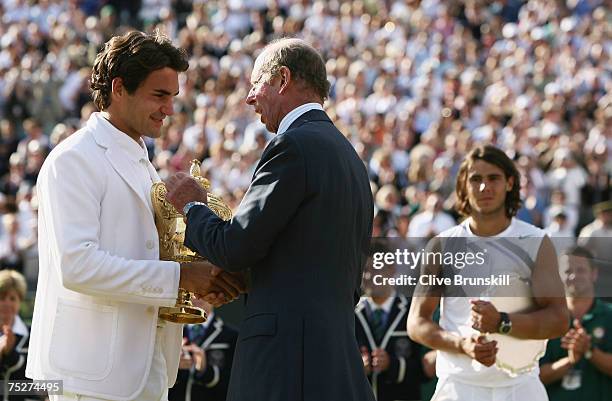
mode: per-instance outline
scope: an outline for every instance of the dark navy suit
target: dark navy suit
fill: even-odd
[[[425,379],[422,367],[422,353],[421,346],[408,337],[406,329],[406,321],[410,304],[406,297],[399,294],[393,297],[393,303],[385,322],[383,334],[379,339],[374,334],[374,327],[371,311],[365,298],[355,308],[357,341],[360,347],[365,347],[370,353],[377,348],[385,350],[389,356],[390,363],[387,371],[371,373],[368,378],[377,397],[377,401],[413,401],[421,399],[420,394],[421,384]]]
[[[232,370],[228,401],[373,401],[373,395],[364,372],[355,336],[354,307],[358,301],[362,272],[368,250],[372,226],[373,204],[367,173],[364,165],[349,142],[335,127],[325,113],[319,110],[311,110],[294,121],[287,131],[273,138],[265,150],[254,174],[252,182],[233,219],[225,223],[204,206],[195,206],[188,212],[185,244],[225,270],[236,271],[251,269],[251,284],[246,307],[246,316],[241,326]]]
[[[202,371],[179,369],[176,384],[169,391],[168,397],[169,401],[225,401],[227,393],[232,362],[238,335],[237,331],[225,323],[218,315],[214,313],[211,323],[206,327],[202,324],[184,326],[183,335],[191,343],[197,345],[205,350],[206,358],[206,368]]]

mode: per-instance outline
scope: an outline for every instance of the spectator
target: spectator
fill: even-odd
[[[6,389],[8,381],[29,381],[25,376],[25,370],[29,341],[29,329],[19,315],[20,305],[25,300],[26,292],[26,281],[21,274],[13,270],[1,270],[0,275],[0,323],[2,331],[0,335],[0,374]],[[27,397],[4,392],[3,400],[26,400]]]
[[[545,385],[551,401],[572,400],[607,400],[612,386],[612,306],[599,300],[594,290],[598,269],[592,262],[593,255],[585,248],[575,247],[566,251],[560,259],[560,268],[567,292],[567,305],[573,320],[571,329],[561,339],[553,339],[548,342],[546,354],[541,360],[540,378]]]
[[[437,193],[432,193],[427,198],[425,205],[424,211],[415,215],[411,220],[408,231],[408,237],[414,239],[428,239],[433,237],[441,232],[453,227],[456,223],[455,219],[447,213],[442,210],[442,200]]]
[[[361,351],[365,371],[378,401],[389,401],[401,399],[410,400],[420,400],[420,387],[424,377],[420,345],[408,338],[404,326],[409,307],[409,300],[403,295],[397,293],[392,286],[386,285],[378,286],[373,284],[373,276],[381,274],[385,277],[394,277],[395,267],[387,265],[381,270],[375,270],[372,265],[372,256],[366,264],[362,285],[365,297],[360,300],[355,309],[357,341]],[[385,252],[387,247],[380,240],[373,245],[373,252]]]
[[[233,327],[225,323],[215,312],[211,305],[203,301],[200,303],[196,302],[197,306],[203,307],[209,316],[204,323],[183,326],[183,345],[177,380],[173,388],[169,390],[168,401],[202,400],[211,401],[225,401],[227,393],[232,362],[235,349],[238,333]]]

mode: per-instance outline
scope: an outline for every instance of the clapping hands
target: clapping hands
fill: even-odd
[[[561,338],[561,347],[568,351],[568,357],[571,363],[575,364],[580,361],[585,354],[591,347],[591,336],[586,331],[578,319],[574,319],[572,328]]]

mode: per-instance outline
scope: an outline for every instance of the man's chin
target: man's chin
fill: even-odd
[[[149,129],[148,131],[143,134],[143,136],[154,139],[161,137],[161,129]]]

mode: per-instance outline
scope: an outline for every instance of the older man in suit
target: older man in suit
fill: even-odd
[[[225,270],[235,272],[251,268],[251,286],[233,365],[228,399],[232,401],[301,401],[374,400],[364,372],[355,336],[354,307],[359,298],[359,288],[370,239],[373,209],[368,177],[363,164],[349,142],[335,127],[321,107],[329,91],[323,59],[311,46],[298,39],[282,39],[267,46],[257,58],[251,75],[252,87],[246,100],[260,116],[269,131],[277,134],[265,150],[257,166],[250,186],[233,219],[227,222],[218,219],[205,204],[206,194],[194,181],[181,173],[168,182],[168,199],[187,216],[186,244]]]

